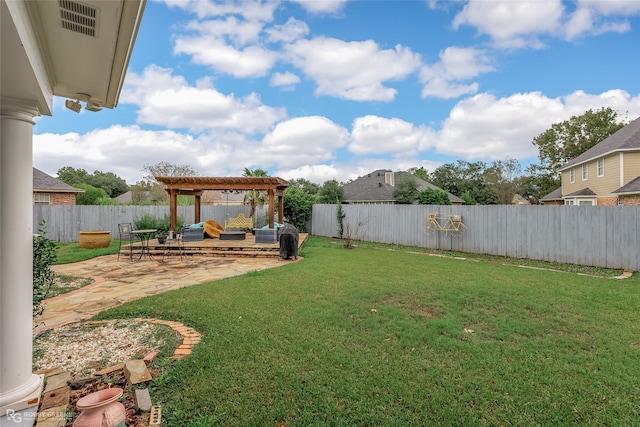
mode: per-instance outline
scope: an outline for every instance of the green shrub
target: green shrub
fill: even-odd
[[[50,290],[55,280],[55,272],[49,267],[56,262],[57,256],[55,243],[46,237],[47,232],[44,218],[39,224],[38,230],[39,234],[33,236],[33,316],[34,318],[42,314],[44,309],[41,304],[47,297]]]
[[[139,230],[146,229],[157,229],[159,234],[165,234],[169,232],[170,226],[170,216],[165,214],[163,218],[159,218],[154,216],[150,214],[146,214],[138,219],[134,220],[135,228]],[[178,217],[176,226],[179,231],[182,227],[184,220],[180,217]]]
[[[109,199],[109,197],[105,190],[98,188],[92,186],[88,184],[74,184],[74,187],[84,189],[86,193],[76,194],[76,205],[90,205],[105,204],[103,203],[98,203],[98,199]]]
[[[451,203],[448,194],[444,190],[438,189],[426,189],[420,193],[418,198],[419,204],[426,205],[451,205]]]

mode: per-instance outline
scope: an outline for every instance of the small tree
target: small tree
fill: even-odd
[[[55,243],[46,237],[47,232],[45,220],[40,221],[38,230],[39,234],[33,236],[33,317],[35,318],[43,313],[42,301],[46,299],[55,280],[55,273],[50,267],[57,259]]]
[[[338,223],[338,232],[339,238],[343,239],[344,229],[344,219],[346,216],[343,209],[341,201],[337,200],[336,203],[336,215]]]
[[[353,242],[361,239],[361,235],[362,227],[367,224],[368,218],[363,219],[358,219],[353,225],[348,222],[344,226],[343,248],[348,249],[353,249],[357,246]]]

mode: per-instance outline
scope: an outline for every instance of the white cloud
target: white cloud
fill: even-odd
[[[475,77],[482,73],[495,70],[490,64],[490,60],[485,51],[473,48],[462,48],[453,46],[447,48],[439,54],[441,59],[439,66],[442,70],[441,74],[454,79],[467,79]]]
[[[34,134],[33,139],[34,154],[33,159],[34,166],[54,176],[61,167],[68,166],[84,169],[91,173],[97,170],[114,173],[132,185],[142,178],[141,170],[144,165],[167,161],[176,164],[192,164],[197,155],[194,149],[198,145],[191,136],[171,131],[145,131],[136,126],[113,126],[106,129],[98,129],[84,134],[70,133],[61,135],[53,134]]]
[[[234,46],[244,46],[250,43],[257,42],[263,27],[263,23],[256,21],[248,21],[240,20],[233,16],[222,19],[215,19],[203,21],[192,21],[187,24],[186,29],[199,35],[193,39],[202,39],[206,40],[227,38],[232,42]],[[183,40],[180,36],[176,40]]]
[[[290,72],[280,73],[278,72],[273,75],[270,80],[270,86],[285,86],[289,87],[294,85],[300,82],[300,78],[296,75]]]
[[[451,98],[455,98],[463,95],[476,93],[478,89],[478,83],[463,84],[458,82],[461,80],[467,80],[475,77],[483,73],[489,72],[494,70],[491,61],[485,51],[473,48],[461,48],[453,46],[447,48],[440,53],[440,61],[432,66],[423,66],[420,73],[420,81],[425,84],[422,93],[422,97],[434,97],[446,99]]]
[[[538,92],[515,94],[508,97],[498,98],[486,93],[477,95],[459,102],[451,111],[449,116],[444,122],[435,140],[436,152],[467,159],[503,159],[507,156],[518,159],[537,157],[538,153],[532,142],[534,138],[547,129],[554,123],[569,119],[571,116],[583,114],[588,109],[598,109],[609,106],[620,114],[620,119],[624,118],[625,112],[629,112],[629,118],[640,117],[640,95],[633,97],[624,91],[616,90],[596,95],[591,95],[578,91],[561,98],[549,98]]]
[[[538,48],[543,46],[538,39],[538,35],[555,33],[560,26],[564,9],[561,0],[529,1],[510,1],[506,0],[496,1],[470,0],[454,19],[453,24],[454,29],[458,29],[462,25],[470,25],[476,27],[479,33],[488,35],[499,47],[531,47]]]
[[[248,46],[243,49],[239,49],[227,44],[223,40],[209,37],[179,37],[175,39],[174,53],[190,55],[195,63],[210,66],[217,70],[239,78],[266,76],[278,57],[275,53],[259,46]]]
[[[380,49],[375,42],[371,40],[360,42],[347,42],[337,39],[320,37],[310,40],[300,40],[286,48],[293,63],[318,83],[315,94],[332,96],[350,100],[363,101],[392,101],[397,92],[394,88],[384,87],[383,83],[392,80],[401,80],[416,70],[420,63],[420,56],[399,45],[392,50],[388,49]]]
[[[196,14],[200,18],[213,17],[231,15],[241,16],[245,19],[269,22],[273,20],[273,13],[280,3],[280,0],[268,0],[266,1],[256,0],[162,0],[169,6],[183,9]]]
[[[281,122],[268,134],[263,138],[262,145],[255,154],[259,156],[265,163],[281,167],[291,167],[303,164],[321,163],[331,159],[335,156],[334,150],[342,147],[347,143],[349,136],[348,131],[332,122],[327,118],[319,116],[308,116],[295,118]]]
[[[335,13],[339,11],[343,8],[347,1],[348,0],[293,0],[291,1],[299,4],[306,10],[310,13],[317,14],[328,14]]]
[[[288,168],[306,164],[314,164],[332,159],[335,155],[334,150],[344,146],[347,142],[349,137],[349,132],[325,117],[317,116],[298,117],[279,123],[269,134],[265,135],[260,146],[253,151],[252,156],[263,164],[268,165],[274,165],[280,168]]]
[[[274,175],[281,177],[288,180],[303,178],[320,185],[329,180],[335,179],[339,181],[343,181],[339,178],[348,174],[349,165],[337,165],[333,163],[329,165],[322,164],[312,165],[305,165],[291,169],[276,170]]]
[[[631,27],[629,21],[623,17],[634,15],[640,13],[640,2],[636,1],[611,0],[609,1],[586,1],[582,0],[578,2],[578,7],[568,19],[564,29],[566,38],[570,40],[583,35],[598,35],[611,32],[620,33],[630,31]]]
[[[596,12],[605,16],[617,15],[626,16],[636,15],[640,14],[640,3],[636,0],[608,0],[604,1],[584,0],[578,0],[579,7],[588,7],[594,9]]]
[[[383,154],[390,153],[396,156],[407,157],[415,156],[421,143],[423,144],[429,133],[425,127],[416,127],[412,124],[403,120],[396,118],[389,119],[371,115],[354,119],[352,130],[352,142],[349,147],[350,151],[356,154]]]
[[[575,9],[571,12],[561,0],[547,0],[543,1],[523,0],[518,1],[508,0],[492,1],[470,0],[453,20],[453,28],[457,29],[464,24],[476,27],[479,33],[488,35],[499,48],[541,48],[545,45],[539,38],[544,35],[563,38],[570,40],[583,35],[596,35],[612,32],[622,33],[630,30],[630,24],[624,17],[640,14],[640,2],[633,0],[607,0],[603,1],[579,0]]]
[[[257,94],[253,93],[241,98],[235,98],[233,94],[225,95],[216,90],[208,79],[201,80],[196,87],[188,85],[183,77],[173,75],[172,70],[149,65],[142,74],[128,73],[126,87],[121,96],[121,101],[139,105],[137,123],[159,125],[174,129],[181,128],[196,132],[214,129],[233,130],[244,133],[265,132],[277,121],[285,117],[287,112],[282,108],[275,108],[264,105]]]
[[[477,92],[479,87],[478,83],[473,83],[465,85],[461,84],[453,83],[445,79],[438,77],[428,80],[421,93],[423,98],[430,97],[445,99],[457,98],[464,95],[473,94]]]
[[[273,42],[284,42],[289,43],[304,37],[310,32],[308,25],[304,22],[291,17],[290,17],[284,25],[275,25],[265,30],[265,31],[268,36],[268,41]]]

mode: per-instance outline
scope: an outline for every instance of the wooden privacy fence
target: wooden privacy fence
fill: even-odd
[[[364,205],[343,205],[345,229],[357,240],[475,253],[613,268],[640,270],[640,207],[628,206],[599,207],[581,206],[518,206],[506,205],[484,206]],[[118,237],[117,223],[132,222],[148,214],[161,218],[169,214],[169,206],[60,206],[34,205],[34,233],[38,228],[39,221],[45,218],[49,238],[61,242],[78,241],[79,231],[110,230],[113,239]],[[335,205],[314,205],[309,233],[320,236],[339,237]],[[445,218],[449,215],[460,215],[467,229],[461,237],[455,237],[443,232],[428,234],[424,230],[429,213],[437,212]],[[222,224],[228,219],[242,213],[248,216],[248,206],[202,206],[202,220],[212,219]],[[186,224],[194,221],[194,206],[178,206],[178,215]],[[254,224],[258,228],[266,224],[266,208],[262,207],[257,210]]]
[[[363,204],[359,205],[342,205],[346,216],[343,222],[345,229],[357,240],[475,253],[613,268],[629,269],[635,271],[640,270],[640,206],[518,206],[512,205],[468,206],[381,205]],[[335,205],[313,205],[311,234],[330,237],[338,237],[338,224]],[[449,215],[461,215],[466,228],[463,236],[455,237],[445,232],[425,233],[425,227],[429,213],[437,212],[445,218]]]
[[[33,226],[34,234],[38,229],[38,225],[41,219],[46,220],[47,237],[58,242],[77,242],[80,231],[107,230],[111,231],[112,239],[118,239],[118,223],[133,223],[148,214],[161,219],[169,215],[169,206],[108,206],[86,205],[80,206],[34,205],[33,210]],[[223,225],[228,218],[235,217],[242,213],[248,216],[249,212],[249,206],[230,205],[226,206],[201,206],[201,221],[212,219]],[[195,215],[194,206],[178,206],[177,215],[186,224],[193,224]],[[254,221],[255,227],[261,227],[266,224],[266,207],[257,207]]]

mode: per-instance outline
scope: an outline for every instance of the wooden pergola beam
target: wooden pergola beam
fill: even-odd
[[[170,197],[170,231],[176,231],[177,223],[177,195],[195,195],[195,221],[200,223],[201,211],[201,195],[204,190],[227,190],[250,191],[266,191],[269,197],[269,228],[274,229],[274,219],[275,197],[278,196],[278,220],[283,223],[283,198],[285,189],[289,186],[288,181],[278,177],[155,177],[157,181],[165,185],[166,190]]]

